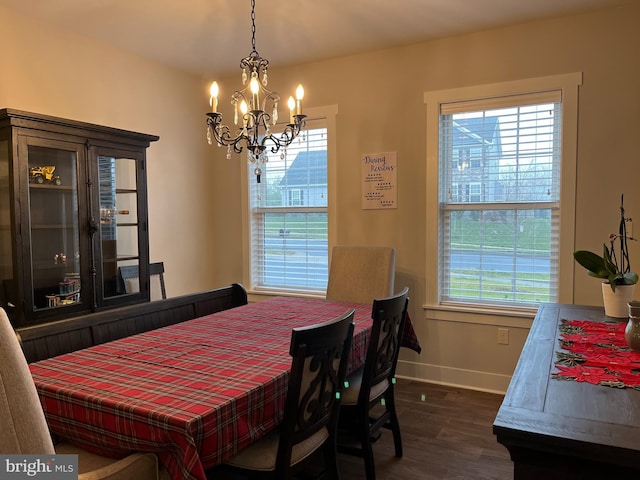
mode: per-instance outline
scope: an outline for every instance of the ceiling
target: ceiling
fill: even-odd
[[[301,63],[416,42],[527,21],[635,2],[630,0],[256,0],[256,49],[273,66]],[[218,76],[238,71],[240,59],[251,52],[250,0],[0,0],[0,6],[58,27],[62,30],[94,38],[182,70],[205,76],[213,74]]]

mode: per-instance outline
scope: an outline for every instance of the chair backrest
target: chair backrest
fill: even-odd
[[[164,267],[163,262],[149,263],[150,287],[150,300],[167,299],[164,278]],[[120,267],[120,274],[122,278],[125,293],[136,293],[140,291],[139,282],[139,272],[137,264],[130,266],[124,266]]]
[[[320,324],[293,329],[291,339],[290,352],[292,363],[276,462],[276,473],[284,478],[289,478],[288,470],[291,466],[291,457],[294,446],[306,440],[325,429],[327,441],[335,441],[341,394],[343,387],[354,328],[354,309],[337,318]]]
[[[4,310],[0,308],[0,452],[4,454],[51,454],[55,453],[53,444],[32,376],[16,335]]]
[[[326,297],[329,300],[371,304],[373,299],[386,297],[392,294],[394,289],[395,261],[396,252],[393,247],[375,246],[335,246],[332,251]]]
[[[395,373],[400,346],[401,337],[407,313],[408,303],[408,286],[397,294],[384,298],[374,300],[372,310],[372,328],[364,367],[359,395],[359,403],[371,400],[371,389],[383,382],[390,384]],[[382,393],[385,389],[375,389]]]

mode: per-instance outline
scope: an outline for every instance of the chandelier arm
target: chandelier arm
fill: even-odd
[[[281,98],[278,93],[274,92],[264,89],[263,99],[261,103],[261,107],[263,111],[267,112],[267,103],[270,102],[272,106],[275,105],[277,109],[277,105]]]
[[[240,130],[238,134],[233,136],[229,127],[225,125],[221,125],[222,118],[220,114],[212,113],[207,113],[207,124],[213,134],[213,138],[219,146],[231,146],[235,152],[239,154],[243,151],[243,147],[239,144],[243,140],[249,140],[245,133],[245,129]]]
[[[280,148],[289,146],[298,135],[305,125],[305,115],[295,115],[295,123],[287,125],[283,131],[278,135],[270,135],[269,137],[265,136],[262,141],[262,144],[265,145],[267,141],[270,141],[273,145],[270,150],[274,154],[278,152]]]
[[[235,153],[240,154],[243,150],[243,146],[239,145],[240,141],[246,138],[242,135],[239,136],[231,143],[233,149]]]

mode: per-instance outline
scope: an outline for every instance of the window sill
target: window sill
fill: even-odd
[[[308,298],[325,299],[325,292],[312,292],[300,290],[254,289],[247,290],[247,293],[249,302],[255,302],[267,299],[273,297],[291,297]]]
[[[524,328],[529,328],[537,312],[537,308],[504,308],[492,306],[468,305],[448,303],[450,304],[428,305],[423,305],[422,307],[425,313],[425,318],[439,321],[476,324]]]

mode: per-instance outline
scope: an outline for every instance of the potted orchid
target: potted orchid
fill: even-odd
[[[615,313],[612,308],[605,313],[610,316],[628,317],[627,302],[633,299],[634,286],[638,281],[638,274],[632,271],[629,259],[628,242],[635,239],[627,235],[627,221],[625,214],[623,201],[625,195],[621,195],[620,218],[618,233],[609,234],[609,245],[603,244],[603,256],[582,249],[574,252],[574,259],[582,266],[587,269],[589,275],[598,278],[604,279],[603,288],[603,293],[605,301],[605,311],[607,308],[608,290],[614,295],[618,290],[624,290],[624,299],[620,300],[623,304],[623,308]]]

